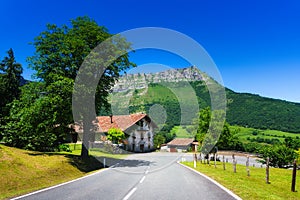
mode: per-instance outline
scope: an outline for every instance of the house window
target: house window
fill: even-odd
[[[138,121],[137,124],[138,125],[140,129],[142,129],[144,125],[144,121],[142,120],[140,121]]]

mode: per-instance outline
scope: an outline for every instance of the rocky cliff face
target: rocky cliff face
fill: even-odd
[[[166,71],[154,73],[149,73],[127,74],[121,77],[117,83],[115,85],[113,91],[116,92],[120,92],[125,91],[131,89],[140,89],[147,88],[147,86],[151,83],[172,82],[189,81],[200,81],[198,80],[207,81],[208,79],[209,78],[196,67],[192,65],[192,67],[177,69],[166,70]]]

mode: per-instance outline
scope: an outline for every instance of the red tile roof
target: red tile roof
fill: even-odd
[[[167,145],[182,146],[187,146],[191,144],[192,142],[193,144],[194,139],[192,138],[178,138],[174,139],[168,143],[167,144]]]
[[[100,127],[99,130],[101,132],[108,132],[109,129],[114,128],[118,128],[124,131],[135,124],[137,122],[147,116],[146,114],[140,113],[135,113],[137,114],[123,115],[118,115],[112,116],[112,122],[114,123],[111,123],[111,117],[109,116],[101,116],[97,117]]]

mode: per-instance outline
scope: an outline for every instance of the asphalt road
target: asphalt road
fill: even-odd
[[[18,199],[26,200],[46,200],[51,199],[60,200],[65,200],[70,199],[75,200],[79,199],[120,200],[134,199],[177,200],[197,199],[214,200],[230,200],[235,199],[222,189],[210,181],[194,172],[178,164],[177,161],[182,159],[183,154],[171,153],[149,153],[147,154],[135,154],[130,156],[125,160],[114,166],[82,179],[57,187],[43,191],[27,196]]]

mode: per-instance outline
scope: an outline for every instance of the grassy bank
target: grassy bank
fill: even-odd
[[[102,168],[103,164],[100,161],[106,158],[108,164],[113,164],[126,155],[111,155],[100,152],[90,153],[96,155],[84,161],[79,157],[80,153],[80,146],[76,146],[76,150],[71,153],[64,152],[54,153],[43,153],[23,150],[0,145],[0,199],[16,196],[47,187],[68,181],[81,177],[89,173]]]
[[[224,172],[223,168],[222,163],[218,162],[216,168],[212,165],[203,164],[197,163],[197,167],[196,170],[212,178],[227,188],[232,191],[243,199],[259,200],[263,199],[274,200],[293,200],[300,199],[300,192],[291,192],[291,187],[292,171],[284,169],[270,168],[270,180],[271,184],[266,184],[265,179],[265,168],[258,168],[250,167],[250,177],[248,177],[246,171],[246,167],[242,165],[237,165],[237,173],[233,173],[233,169],[232,164],[226,162],[226,169]],[[300,178],[298,173],[298,179],[296,185],[296,189],[300,190]],[[193,162],[184,162],[182,163],[192,168],[193,168]]]

